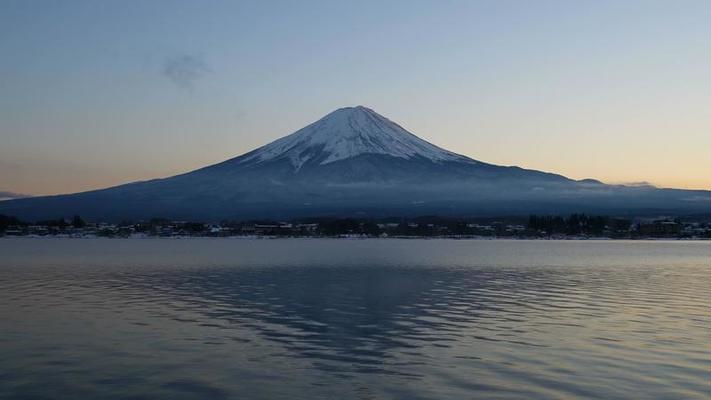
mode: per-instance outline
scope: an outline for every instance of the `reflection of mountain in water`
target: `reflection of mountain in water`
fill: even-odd
[[[314,267],[310,268],[223,268],[206,270],[187,270],[136,276],[131,284],[143,286],[159,299],[172,307],[176,319],[185,322],[227,324],[233,329],[247,329],[256,332],[264,339],[277,343],[298,356],[312,360],[315,366],[329,370],[402,374],[392,352],[427,358],[428,347],[448,348],[453,341],[468,340],[513,343],[522,346],[545,346],[525,332],[519,323],[528,314],[538,314],[543,307],[554,324],[556,310],[566,309],[560,302],[560,293],[576,288],[566,287],[576,282],[567,279],[562,271],[533,269],[521,271],[497,269],[353,268]],[[180,315],[186,311],[195,312],[200,316],[193,321],[181,319]]]
[[[13,241],[0,260],[0,313],[5,320],[0,331],[0,343],[9,344],[0,364],[13,367],[0,374],[0,398],[52,398],[58,392],[73,398],[167,398],[361,399],[366,398],[627,398],[631,390],[644,398],[704,398],[709,389],[703,352],[708,334],[709,247],[702,243],[453,241],[340,241],[318,240],[270,241],[205,240],[61,241]],[[26,381],[40,375],[44,385],[28,387]]]

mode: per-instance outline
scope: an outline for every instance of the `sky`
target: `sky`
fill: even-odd
[[[70,193],[181,173],[237,156],[294,131],[341,107],[364,104],[438,146],[482,161],[555,172],[577,179],[594,178],[611,183],[647,182],[664,187],[711,189],[711,2],[707,1],[359,1],[103,1],[3,0],[0,4],[0,191],[32,195]]]

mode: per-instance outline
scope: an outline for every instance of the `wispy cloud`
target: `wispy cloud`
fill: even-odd
[[[183,54],[166,58],[163,67],[163,75],[169,79],[180,88],[190,90],[194,89],[195,82],[206,74],[211,71],[201,56],[197,55]]]
[[[624,186],[631,187],[635,187],[642,188],[646,187],[651,188],[655,188],[656,186],[652,183],[645,181],[627,182],[629,181],[606,181],[607,184]]]

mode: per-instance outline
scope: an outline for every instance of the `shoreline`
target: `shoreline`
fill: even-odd
[[[83,236],[61,235],[21,235],[13,236],[0,236],[0,240],[23,239],[43,239],[47,240],[56,239],[68,239],[85,240],[94,239],[117,240],[127,239],[134,240],[207,240],[211,239],[224,240],[293,240],[316,239],[345,240],[437,240],[502,241],[573,241],[577,242],[592,241],[672,241],[702,242],[711,241],[711,238],[697,237],[633,237],[622,238],[602,237],[496,237],[474,236],[389,236],[385,237],[373,236],[273,236],[266,235],[252,236],[158,236],[109,236],[87,235]]]

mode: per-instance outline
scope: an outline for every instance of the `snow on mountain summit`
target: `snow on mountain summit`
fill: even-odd
[[[445,150],[417,137],[400,126],[370,109],[362,106],[338,109],[319,120],[291,134],[257,149],[243,158],[241,162],[260,162],[287,158],[297,170],[310,159],[325,164],[365,154],[387,155],[407,159],[419,157],[435,162],[454,161],[475,162],[469,158]]]

